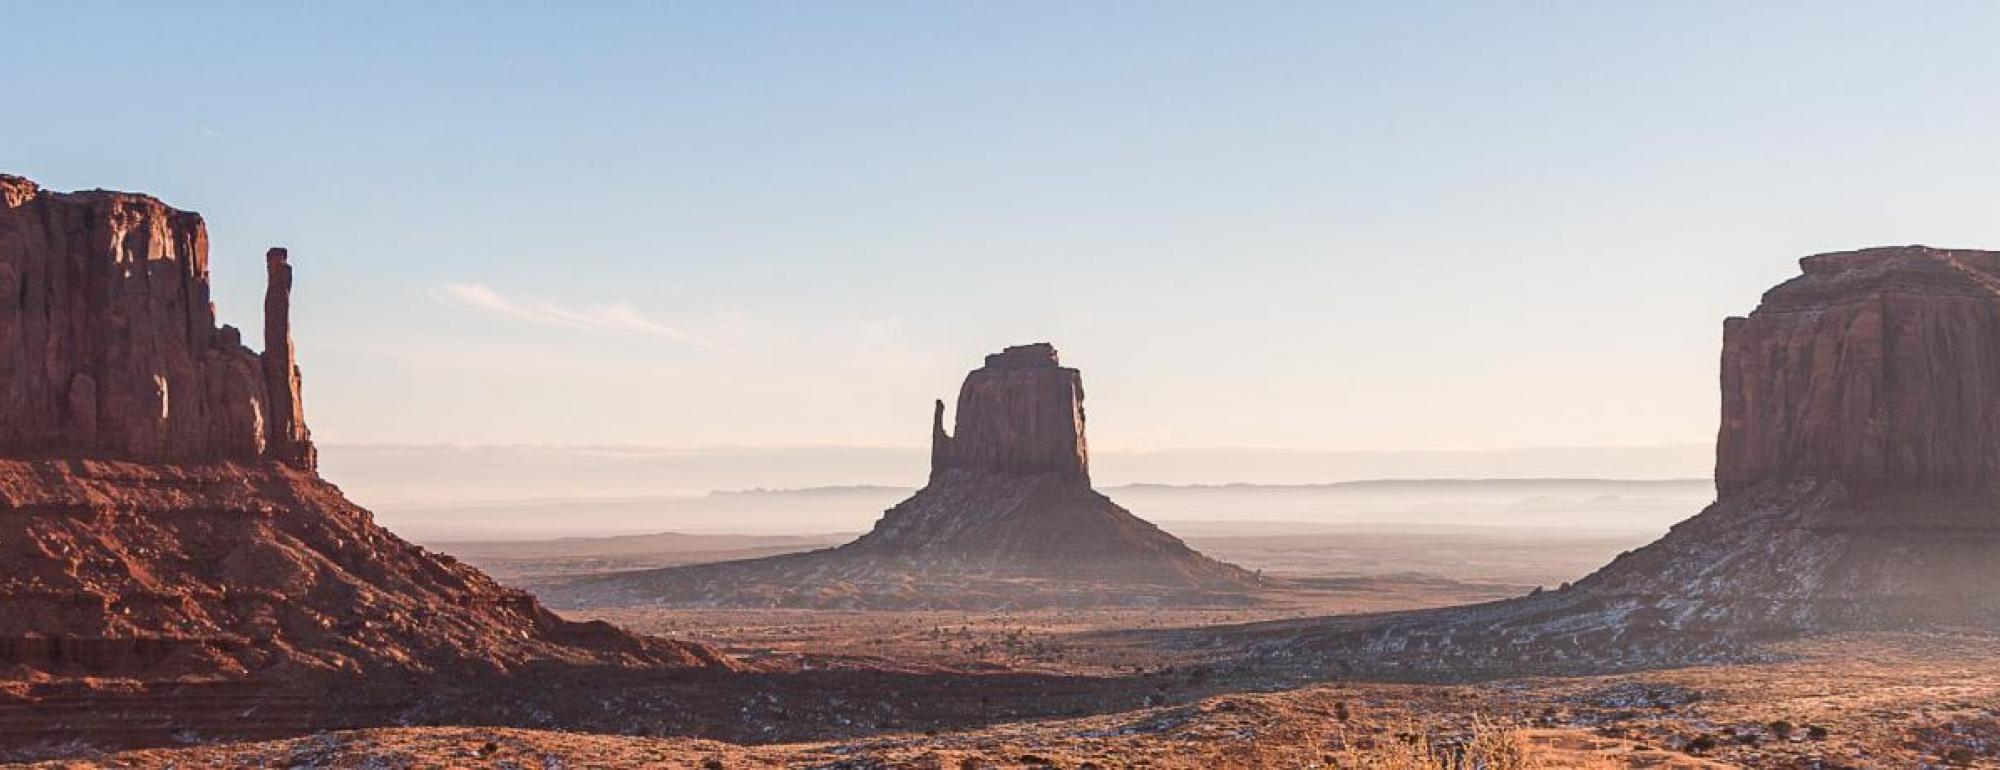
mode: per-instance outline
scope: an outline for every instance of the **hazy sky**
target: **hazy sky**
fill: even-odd
[[[225,321],[257,327],[265,246],[289,245],[298,269],[295,319],[310,422],[321,441],[698,445],[916,444],[926,440],[930,398],[949,395],[982,354],[1009,343],[1051,339],[1087,376],[1094,443],[1123,450],[1221,445],[1364,449],[1712,441],[1719,328],[1809,253],[1881,244],[2000,245],[2000,6],[1992,3],[707,3],[0,4],[10,63],[0,87],[0,168],[55,187],[146,190],[209,218],[216,292]]]

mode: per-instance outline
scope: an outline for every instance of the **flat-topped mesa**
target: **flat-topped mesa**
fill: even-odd
[[[1717,491],[1726,495],[1768,480],[1807,479],[1837,481],[1858,489],[1913,489],[2000,492],[2000,252],[1938,249],[1910,245],[1817,255],[1800,260],[1803,274],[1769,290],[1752,314],[1725,320],[1721,366],[1722,420],[1717,442]]]
[[[271,283],[266,303],[265,355],[243,347],[238,329],[217,325],[210,295],[207,228],[198,214],[176,210],[148,195],[104,191],[55,194],[19,177],[0,175],[0,454],[100,456],[148,461],[277,460],[310,471],[316,462],[303,419],[289,330],[290,267],[281,248],[266,257]]]
[[[1036,474],[1045,473],[1073,476],[1088,485],[1088,458],[1080,372],[1060,365],[1056,350],[1049,342],[1008,347],[985,358],[985,365],[967,374],[958,397],[954,431],[946,433],[943,426],[944,404],[936,403],[933,423],[932,478],[950,470],[984,473]]]

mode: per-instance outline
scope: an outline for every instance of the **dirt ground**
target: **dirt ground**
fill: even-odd
[[[1124,675],[1203,661],[1202,656],[1138,643],[1116,631],[1180,629],[1385,610],[1445,606],[1518,596],[1526,591],[1522,586],[1460,583],[1418,574],[1375,578],[1327,578],[1264,593],[1260,605],[1236,608],[1111,608],[976,612],[946,611],[855,611],[788,609],[616,608],[565,613],[574,618],[606,620],[641,633],[705,643],[745,660],[799,666],[874,665],[900,670],[951,671],[1022,671],[1080,675]]]
[[[1969,633],[1846,636],[1793,642],[1768,648],[1765,662],[1596,676],[1506,678],[1446,685],[1333,680],[1296,669],[1262,668],[1211,648],[1163,645],[1172,634],[1135,633],[1484,601],[1522,593],[1524,585],[1467,581],[1506,572],[1481,563],[1474,574],[1301,575],[1254,606],[1241,608],[1044,610],[1028,612],[924,612],[629,608],[577,612],[647,633],[710,643],[757,665],[772,691],[712,693],[712,703],[679,706],[759,720],[791,713],[792,724],[764,743],[492,727],[395,727],[336,732],[259,742],[207,742],[44,763],[37,767],[538,768],[655,767],[722,768],[1293,768],[1925,768],[2000,767],[2000,637]],[[961,716],[921,718],[922,704],[948,705]],[[683,691],[634,707],[674,708]],[[799,718],[829,722],[826,730],[801,732]],[[1023,688],[1021,676],[1042,676],[1046,686]],[[854,689],[887,676],[897,684]]]
[[[1507,743],[1518,767],[1694,767],[1829,768],[2000,767],[2000,639],[1978,635],[1934,634],[1829,638],[1778,646],[1779,662],[1655,671],[1615,676],[1507,679],[1458,686],[1329,681],[1275,692],[1246,692],[1072,718],[1012,721],[958,731],[886,731],[838,741],[753,745],[701,740],[468,727],[372,729],[262,742],[187,746],[52,763],[40,767],[295,767],[446,768],[718,767],[923,768],[1048,767],[1450,767],[1408,761],[1414,751],[1449,759],[1481,741]]]

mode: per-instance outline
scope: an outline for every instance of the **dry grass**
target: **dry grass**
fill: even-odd
[[[1623,766],[1606,758],[1559,756],[1534,745],[1525,731],[1496,724],[1482,717],[1476,719],[1470,732],[1457,740],[1444,740],[1432,735],[1413,723],[1396,734],[1396,740],[1364,748],[1343,738],[1344,749],[1338,754],[1337,767],[1358,770],[1542,770],[1548,768],[1608,769]]]

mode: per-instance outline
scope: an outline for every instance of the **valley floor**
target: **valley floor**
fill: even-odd
[[[1600,560],[1610,541],[1561,550],[1500,547],[1492,541],[1383,543],[1378,550],[1409,555],[1387,562],[1361,550],[1367,540],[1238,543],[1233,556],[1285,578],[1255,604],[1233,607],[911,611],[586,607],[566,614],[609,620],[639,632],[711,644],[752,665],[755,674],[704,680],[606,678],[519,693],[486,692],[517,725],[548,725],[531,717],[609,698],[621,704],[587,732],[497,727],[384,727],[235,743],[189,734],[183,746],[112,753],[60,746],[43,768],[505,768],[516,770],[613,767],[768,768],[1216,768],[1247,767],[1435,768],[1891,768],[2000,767],[2000,636],[1952,633],[1849,636],[1793,642],[1764,649],[1763,662],[1573,677],[1508,677],[1450,685],[1338,679],[1296,664],[1280,666],[1239,649],[1174,641],[1245,623],[1471,603],[1509,597]],[[605,566],[511,548],[508,577],[532,586],[537,575],[574,574]],[[648,552],[632,558],[657,561],[677,555]]]
[[[1329,681],[1273,692],[1229,693],[1112,713],[1046,720],[1008,721],[957,731],[890,730],[836,741],[751,745],[702,740],[473,727],[388,728],[322,734],[281,740],[149,750],[39,765],[76,768],[255,767],[395,768],[772,767],[874,768],[1101,767],[1430,767],[1414,755],[1460,756],[1469,751],[1487,760],[1486,767],[1834,768],[2000,767],[2000,639],[1975,634],[1840,636],[1773,647],[1777,662],[1655,671],[1613,676],[1511,679],[1455,686]],[[967,678],[968,697],[977,692],[977,678]]]

